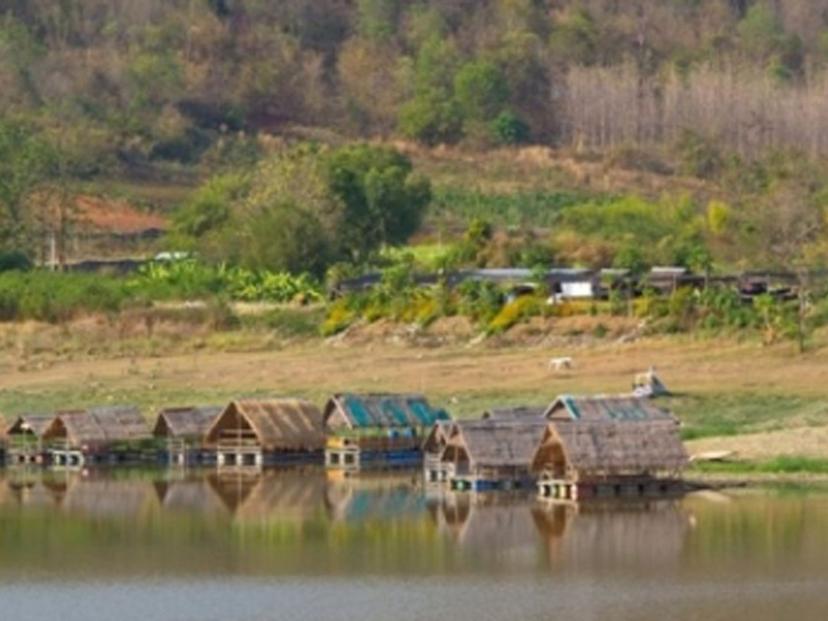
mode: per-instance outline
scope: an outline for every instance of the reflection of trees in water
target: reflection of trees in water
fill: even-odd
[[[535,524],[545,543],[546,557],[550,565],[565,564],[569,567],[587,566],[648,565],[662,564],[677,565],[680,560],[692,522],[691,516],[677,500],[621,502],[616,500],[605,502],[587,502],[579,504],[566,504],[554,503],[536,506],[532,512]]]

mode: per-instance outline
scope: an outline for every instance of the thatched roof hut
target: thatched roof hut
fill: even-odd
[[[92,407],[86,410],[71,411],[58,413],[43,434],[44,440],[65,439],[70,447],[79,449],[100,448],[115,444],[140,442],[151,438],[150,431],[145,418],[137,407],[129,406]]]
[[[545,410],[544,417],[550,420],[607,421],[669,421],[677,425],[677,420],[671,412],[659,407],[649,400],[629,395],[607,396],[602,395],[594,396],[583,396],[561,395]]]
[[[17,417],[5,428],[5,432],[2,435],[7,439],[16,436],[29,436],[35,438],[41,438],[46,430],[53,421],[55,416],[51,414],[22,414]]]
[[[450,420],[449,416],[445,410],[434,408],[423,395],[376,394],[357,394],[346,393],[334,395],[324,407],[324,418],[326,427],[334,431],[356,431],[372,429],[427,429],[432,427],[439,421]]]
[[[317,407],[308,401],[297,399],[242,399],[231,402],[212,423],[207,432],[206,441],[208,445],[229,445],[258,447],[265,451],[322,451],[325,445],[325,437],[322,413]]]
[[[579,481],[629,476],[653,476],[663,473],[678,473],[686,466],[688,458],[680,437],[678,421],[671,413],[655,406],[647,399],[628,397],[567,397],[559,397],[547,411],[548,424],[532,461],[534,470],[547,473],[556,478]]]
[[[154,436],[160,438],[168,438],[192,440],[197,440],[205,437],[211,425],[222,412],[224,408],[220,406],[201,406],[191,407],[174,407],[162,409],[158,414],[153,431]]]
[[[547,408],[543,406],[515,406],[513,407],[492,408],[484,412],[481,418],[485,420],[538,420],[543,418]]]
[[[442,461],[454,463],[456,474],[470,473],[487,474],[497,478],[501,474],[517,474],[528,473],[536,450],[548,423],[544,421],[465,421],[452,425],[447,444],[443,453]]]

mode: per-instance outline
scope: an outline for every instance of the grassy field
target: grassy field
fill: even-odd
[[[262,330],[185,334],[157,327],[153,338],[105,333],[100,325],[83,336],[72,330],[21,325],[12,333],[7,325],[0,339],[0,410],[8,416],[25,411],[45,411],[96,404],[136,403],[149,415],[160,406],[220,402],[243,395],[297,395],[320,402],[336,391],[421,391],[458,416],[475,416],[489,406],[515,404],[547,404],[560,393],[619,393],[628,391],[634,374],[653,365],[676,395],[664,401],[681,418],[690,451],[733,450],[742,459],[765,463],[778,457],[822,459],[828,457],[828,385],[823,380],[828,358],[828,347],[821,346],[801,357],[789,345],[767,348],[756,343],[675,337],[645,340],[630,344],[601,341],[569,346],[493,346],[487,343],[426,347],[380,342],[350,344],[346,341],[327,342],[319,339],[284,339]],[[565,373],[552,373],[546,368],[550,356],[572,355],[576,366]]]

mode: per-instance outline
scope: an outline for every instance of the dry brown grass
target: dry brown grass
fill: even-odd
[[[314,339],[290,344],[262,331],[147,337],[139,332],[119,342],[118,326],[89,320],[64,328],[38,325],[0,326],[0,406],[5,413],[127,401],[143,406],[148,415],[161,406],[192,403],[219,403],[238,395],[282,394],[306,397],[321,403],[329,394],[341,390],[423,392],[458,415],[474,415],[491,405],[547,403],[560,393],[619,393],[629,391],[634,374],[654,365],[678,398],[667,402],[695,433],[728,437],[692,441],[690,451],[733,449],[745,460],[783,455],[828,456],[828,385],[822,380],[828,359],[828,347],[822,346],[801,357],[790,344],[767,348],[757,343],[680,337],[651,338],[625,344],[612,339],[540,337],[478,342],[452,340],[455,330],[467,331],[468,327],[439,322],[435,330],[448,336],[441,347],[430,341],[388,338],[381,326],[373,329],[375,337],[331,342]],[[559,374],[547,370],[550,357],[572,356],[575,368]]]

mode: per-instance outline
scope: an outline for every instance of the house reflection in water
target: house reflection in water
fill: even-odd
[[[68,488],[73,477],[65,473],[60,473],[45,475],[38,470],[23,470],[5,472],[0,469],[0,506],[9,505],[17,505],[21,507],[55,509],[59,508],[62,504]]]
[[[474,494],[447,492],[442,499],[431,506],[431,514],[439,530],[466,552],[501,562],[533,563],[537,556],[540,540],[532,515],[533,499],[524,494],[510,493],[486,494]]]
[[[351,476],[346,473],[331,473],[326,482],[326,505],[331,519],[335,521],[355,522],[369,520],[385,520],[422,515],[426,512],[426,501],[423,495],[423,485],[419,472],[381,471],[366,472]]]
[[[535,524],[544,541],[547,561],[551,564],[570,568],[605,567],[678,566],[694,521],[692,514],[685,509],[680,500],[658,500],[652,501],[632,500],[625,503],[592,501],[579,504],[569,503],[537,504],[532,512]]]

